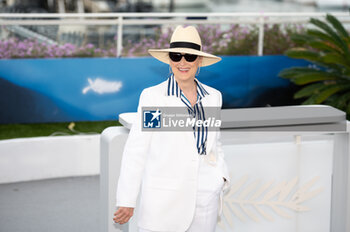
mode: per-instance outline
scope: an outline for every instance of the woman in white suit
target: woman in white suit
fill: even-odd
[[[211,65],[221,60],[219,57],[203,52],[200,37],[196,29],[192,26],[184,27],[178,26],[171,37],[170,48],[164,49],[150,49],[149,53],[157,59],[170,65],[171,75],[167,80],[157,85],[144,89],[140,96],[137,114],[137,119],[132,126],[123,153],[120,176],[118,182],[116,201],[117,210],[113,219],[115,223],[125,224],[132,217],[140,189],[141,193],[138,218],[139,232],[171,232],[214,232],[218,217],[221,213],[223,191],[228,188],[230,180],[219,140],[220,131],[210,131],[202,126],[193,127],[193,131],[171,132],[151,132],[142,130],[142,122],[143,118],[142,107],[160,107],[164,106],[185,107],[191,117],[197,120],[206,120],[206,107],[222,107],[222,97],[219,91],[199,82],[196,77],[200,67]],[[159,116],[154,114],[154,118]]]

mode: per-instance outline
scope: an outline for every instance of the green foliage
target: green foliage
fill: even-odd
[[[325,22],[311,17],[310,22],[317,29],[308,29],[302,33],[294,33],[291,38],[297,46],[286,51],[285,54],[290,57],[298,59],[304,59],[315,64],[308,67],[294,67],[283,70],[279,73],[279,77],[289,79],[294,83],[298,85],[306,85],[301,89],[295,93],[294,98],[306,98],[302,104],[327,104],[346,112],[349,120],[350,110],[350,54],[349,50],[350,44],[350,39],[349,34],[339,20],[328,13]]]

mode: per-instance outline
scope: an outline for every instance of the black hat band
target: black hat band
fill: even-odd
[[[200,51],[201,46],[195,43],[187,42],[174,42],[170,43],[170,48],[190,48]]]

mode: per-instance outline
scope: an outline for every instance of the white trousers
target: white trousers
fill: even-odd
[[[197,193],[196,206],[193,219],[189,227],[185,232],[215,232],[217,222],[218,214],[218,210],[220,194],[222,190],[224,183],[223,177],[217,167],[211,165],[207,163],[205,155],[199,155],[199,167],[198,186]],[[139,232],[161,232],[159,231],[152,231],[140,228],[139,227]]]

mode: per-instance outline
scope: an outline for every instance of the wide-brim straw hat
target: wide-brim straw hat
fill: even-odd
[[[170,43],[170,48],[164,49],[149,49],[148,51],[152,56],[161,61],[169,65],[169,52],[173,52],[193,54],[203,57],[201,66],[208,66],[218,62],[222,59],[219,57],[202,51],[202,46],[201,39],[198,32],[195,27],[191,26],[184,27],[182,26],[177,26],[175,30],[172,35]]]

